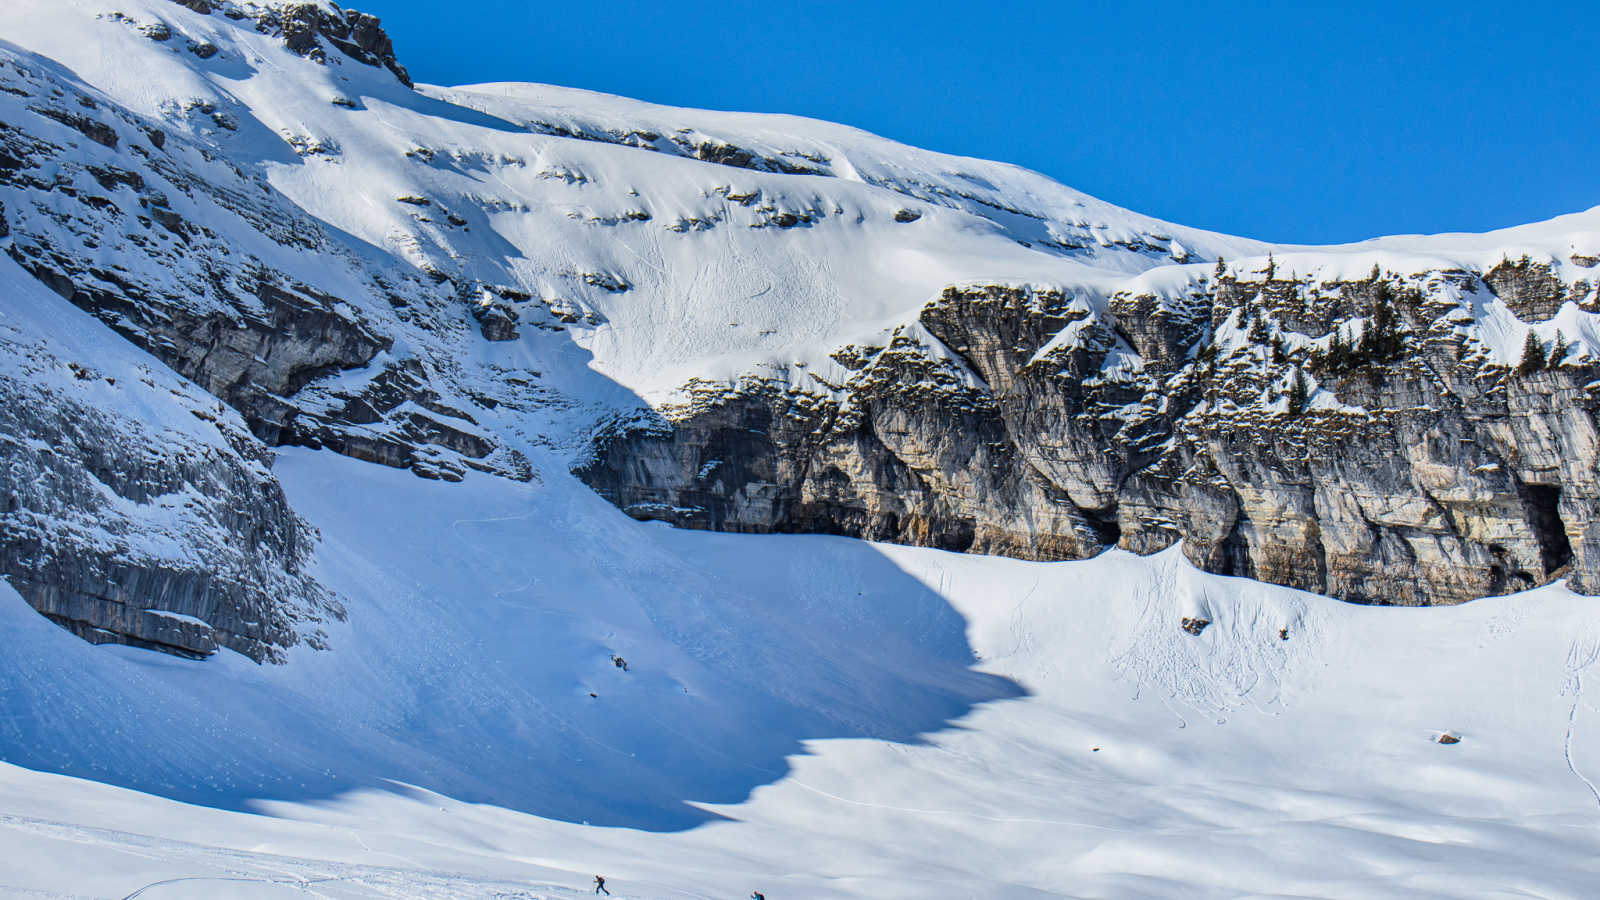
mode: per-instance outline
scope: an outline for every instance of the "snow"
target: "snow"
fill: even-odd
[[[84,643],[37,616],[5,588],[0,787],[0,896],[121,896],[166,877],[313,879],[324,897],[567,897],[600,872],[619,897],[784,897],[1583,897],[1596,875],[1600,717],[1588,692],[1600,646],[1600,607],[1557,586],[1447,609],[1368,608],[1192,569],[1175,550],[1144,559],[1116,551],[1088,562],[1041,564],[811,536],[748,536],[676,531],[629,520],[562,474],[523,487],[474,473],[454,486],[320,452],[287,450],[274,470],[326,540],[318,574],[348,598],[350,621],[329,628],[330,651],[295,648],[286,667],[259,667],[228,655],[203,663]],[[154,896],[269,896],[272,888],[196,881]],[[1198,637],[1178,628],[1182,617],[1210,620]]]
[[[731,384],[754,373],[821,391],[850,377],[829,355],[843,344],[883,345],[897,329],[945,353],[915,322],[922,306],[951,284],[1061,288],[1095,311],[1121,290],[1178,304],[1216,270],[1259,279],[1268,264],[1314,282],[1365,278],[1374,266],[1407,278],[1530,256],[1570,283],[1595,275],[1572,258],[1600,253],[1600,209],[1487,235],[1400,236],[1341,247],[1277,247],[1146,219],[1012,166],[918,151],[847,127],[789,117],[683,110],[538,84],[406,90],[385,71],[330,57],[321,67],[251,29],[158,0],[118,0],[125,18],[170,24],[178,37],[153,43],[100,0],[12,0],[0,8],[1,52],[158,121],[177,137],[208,142],[326,226],[332,250],[293,258],[344,298],[343,310],[397,330],[378,366],[421,348],[457,361],[461,380],[542,372],[543,412],[473,411],[485,431],[527,452],[537,477],[524,485],[470,471],[455,485],[305,449],[282,450],[273,471],[322,537],[315,575],[347,601],[349,621],[326,626],[328,650],[296,646],[283,667],[261,667],[226,651],[203,663],[77,640],[0,585],[0,896],[141,896],[566,897],[603,873],[618,897],[1074,897],[1590,897],[1600,876],[1600,714],[1589,691],[1600,650],[1600,607],[1560,586],[1443,609],[1373,609],[1190,569],[1177,549],[1145,559],[1114,552],[1084,563],[1027,563],[821,537],[686,533],[628,519],[565,473],[590,424],[645,400],[660,409],[696,379]],[[238,418],[0,259],[5,369],[116,409],[172,446],[227,446],[198,408],[241,430]],[[426,266],[481,284],[514,287],[580,321],[492,347],[400,329],[383,298],[362,293],[357,267]],[[1528,328],[1591,352],[1600,342],[1594,316],[1569,304],[1550,323],[1523,324],[1495,297],[1442,285],[1495,360],[1514,364]],[[822,174],[760,172],[696,160],[673,136],[817,168]],[[126,505],[158,552],[182,552],[183,512]],[[202,101],[239,120],[236,133],[189,111]],[[63,361],[89,360],[109,381],[70,377]],[[205,62],[184,53],[184,38],[222,48]],[[321,388],[356,387],[374,370],[339,374]],[[651,144],[654,149],[558,136],[566,132]],[[1134,372],[1143,362],[1122,347],[1112,364]],[[238,240],[279,261],[259,234]]]

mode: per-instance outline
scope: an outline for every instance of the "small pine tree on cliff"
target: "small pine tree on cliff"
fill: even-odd
[[[1252,318],[1248,335],[1250,341],[1254,344],[1267,344],[1270,339],[1270,333],[1264,317],[1257,309]]]
[[[1527,332],[1521,360],[1516,370],[1517,375],[1525,376],[1545,368],[1548,362],[1543,343],[1533,329]]]
[[[1558,330],[1554,346],[1548,357],[1546,368],[1551,371],[1559,370],[1568,354],[1569,348],[1563,333]]]
[[[1304,414],[1309,403],[1310,391],[1309,383],[1303,369],[1297,368],[1289,388],[1287,396],[1288,406],[1288,416],[1297,417]]]

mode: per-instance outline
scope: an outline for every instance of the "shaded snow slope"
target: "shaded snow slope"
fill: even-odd
[[[1003,679],[971,672],[958,618],[940,597],[908,578],[868,545],[840,538],[802,542],[734,537],[708,543],[656,526],[636,525],[572,480],[524,488],[482,475],[453,486],[323,453],[300,452],[281,458],[276,469],[297,508],[323,530],[320,577],[346,599],[350,621],[327,627],[327,652],[296,647],[286,667],[263,669],[230,654],[197,663],[145,653],[94,653],[8,595],[4,741],[7,761],[83,775],[197,802],[236,807],[258,797],[313,798],[394,778],[460,797],[566,819],[658,829],[687,827],[708,817],[684,801],[733,803],[777,772],[804,739],[853,735],[908,742],[981,701],[1018,693]]]
[[[105,685],[202,704],[227,722],[238,745],[283,749],[324,727],[329,741],[403,721],[408,738],[446,751],[436,762],[488,780],[490,766],[536,781],[559,773],[596,803],[637,758],[683,776],[670,790],[725,819],[673,834],[570,824],[395,785],[344,788],[319,799],[234,788],[273,819],[190,806],[58,776],[0,767],[0,889],[118,897],[160,879],[216,877],[299,881],[326,897],[561,897],[584,891],[597,871],[619,897],[866,897],[1435,898],[1585,897],[1596,877],[1600,720],[1590,696],[1600,628],[1594,605],[1557,587],[1445,609],[1373,609],[1194,571],[1175,553],[1047,565],[808,537],[750,537],[667,531],[602,510],[576,528],[548,510],[525,520],[503,495],[489,505],[464,491],[317,454],[295,453],[280,468],[295,498],[331,539],[325,574],[353,596],[351,631],[333,634],[334,653],[271,670],[225,665],[200,682],[195,664],[57,640],[41,621],[29,681],[7,674],[8,726],[84,715],[57,696],[27,712],[18,702],[48,696],[54,673],[103,671]],[[917,742],[845,736],[820,721],[853,721],[878,697],[872,720],[933,728],[895,712],[939,671],[961,673],[971,643],[968,699],[993,698]],[[457,541],[474,547],[445,573],[406,558],[417,541]],[[188,882],[159,896],[276,896],[270,886]],[[609,573],[607,592],[566,589],[557,573],[583,564]],[[701,566],[688,601],[646,603],[682,576],[681,560]],[[956,614],[890,622],[871,611],[947,602]],[[836,686],[792,683],[791,658],[813,675],[848,657]],[[128,713],[105,720],[124,742],[148,735]],[[537,704],[494,709],[508,691],[538,686]],[[352,527],[351,505],[407,510]],[[206,736],[181,717],[162,723],[176,743]],[[809,735],[804,755],[778,760],[786,735]],[[708,786],[763,783],[745,802]],[[368,737],[374,773],[395,752]],[[807,710],[772,696],[802,686]],[[527,748],[557,744],[584,764]],[[1181,618],[1210,620],[1198,636],[1179,628]],[[739,659],[729,670],[709,659],[723,650]],[[866,587],[876,602],[858,605],[851,587]],[[626,674],[610,665],[608,650],[627,657]],[[33,620],[8,613],[10,634]],[[540,625],[503,638],[516,620]],[[235,770],[265,761],[238,753]]]
[[[224,278],[251,258],[325,293],[323,313],[381,335],[365,357],[293,394],[310,418],[410,370],[428,385],[384,414],[451,419],[458,457],[491,440],[525,483],[466,469],[451,484],[309,448],[282,449],[272,467],[239,463],[321,532],[305,573],[341,598],[350,614],[266,668],[226,649],[204,662],[79,641],[0,584],[0,896],[127,896],[156,881],[177,880],[144,896],[562,897],[606,873],[618,897],[1106,897],[1586,897],[1594,889],[1600,817],[1600,719],[1592,693],[1600,612],[1559,585],[1447,609],[1373,609],[1191,569],[1179,550],[1046,565],[837,539],[682,532],[627,518],[566,473],[595,422],[647,403],[662,408],[695,382],[768,378],[828,394],[850,374],[831,354],[895,331],[956,371],[950,383],[975,392],[980,382],[917,323],[948,284],[1055,287],[1085,316],[1101,317],[1118,295],[1172,305],[1203,291],[1217,268],[1237,282],[1360,280],[1376,267],[1443,297],[1486,364],[1513,362],[1528,330],[1571,341],[1575,360],[1600,347],[1592,301],[1600,211],[1480,236],[1394,237],[1334,248],[1280,247],[1173,226],[1118,209],[1016,167],[919,151],[850,128],[794,118],[682,110],[535,84],[409,89],[389,70],[329,51],[321,64],[255,27],[251,6],[156,0],[11,0],[0,8],[5,116],[39,130],[6,184],[4,249],[21,259],[123,272],[165,302],[225,318],[239,312],[196,265]],[[226,455],[241,420],[2,263],[4,372],[81,394],[128,446]],[[77,536],[130,535],[188,565],[208,540],[238,550],[204,513],[106,496],[105,515],[70,521]],[[1526,258],[1580,298],[1523,318],[1500,296],[1438,273],[1485,271]],[[1113,336],[1104,380],[1130,379],[1149,362]],[[1243,320],[1225,319],[1220,348],[1244,348]],[[490,343],[489,307],[521,334]],[[1070,325],[1036,350],[1044,358],[1075,339]],[[93,378],[60,374],[82,356],[95,356]],[[171,609],[161,627],[200,626]]]

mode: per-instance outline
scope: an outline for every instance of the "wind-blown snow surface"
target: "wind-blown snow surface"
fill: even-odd
[[[1589,897],[1600,874],[1600,742],[1591,682],[1600,640],[1600,608],[1557,587],[1445,609],[1372,609],[1191,570],[1175,551],[1144,559],[1115,551],[1090,562],[1039,564],[816,537],[684,533],[626,519],[566,481],[509,492],[488,476],[449,486],[322,453],[292,451],[276,467],[298,508],[324,530],[323,576],[350,598],[350,625],[330,630],[331,652],[295,648],[286,667],[258,667],[226,656],[204,664],[80,642],[38,617],[8,590],[0,606],[10,650],[0,661],[10,751],[65,740],[109,782],[156,770],[173,794],[229,796],[275,818],[197,807],[83,780],[0,766],[0,896],[120,896],[167,878],[278,879],[324,897],[566,897],[603,873],[618,897],[946,897]],[[144,897],[288,896],[291,888],[235,881],[165,884]],[[696,809],[726,818],[674,833],[560,822],[548,816],[603,816],[658,828],[689,823]],[[442,794],[373,780],[405,768],[448,789]],[[473,790],[525,811],[461,802]],[[1185,615],[1214,622],[1196,637],[1177,627]],[[1464,737],[1456,746],[1432,742],[1445,729]],[[666,797],[693,802],[674,815]]]

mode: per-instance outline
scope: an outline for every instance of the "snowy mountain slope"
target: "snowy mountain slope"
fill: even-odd
[[[128,21],[113,21],[94,3],[15,5],[4,27],[12,39],[61,63],[129,109],[175,129],[189,130],[260,175],[311,215],[413,265],[465,282],[505,287],[613,321],[598,339],[601,367],[636,390],[676,388],[675,374],[658,374],[664,364],[760,351],[759,357],[731,362],[736,367],[839,336],[915,310],[946,282],[1007,272],[1077,272],[1064,259],[1093,260],[1097,266],[1137,271],[1174,255],[1154,249],[1159,231],[1202,258],[1265,249],[1257,243],[1180,228],[1116,209],[1015,167],[925,153],[839,126],[793,119],[664,109],[588,94],[596,120],[572,119],[575,92],[533,88],[412,93],[389,73],[330,56],[327,66],[289,54],[280,40],[224,18],[149,0],[121,6]],[[670,128],[678,138],[835,154],[844,177],[778,175],[525,131],[547,118],[576,133],[668,131],[668,124],[704,120],[714,134]],[[1081,247],[1030,253],[1015,241],[1045,240],[1045,230]],[[645,345],[639,333],[686,319],[670,338]],[[204,61],[184,51],[180,40],[203,41],[219,51]],[[926,221],[896,223],[892,216],[908,203],[929,214]],[[160,22],[180,36],[156,43],[139,30]],[[492,119],[428,96],[476,105],[503,116]],[[532,105],[524,93],[551,93],[551,107]],[[744,257],[753,268],[707,268]],[[995,209],[1016,202],[1029,203],[1024,215]],[[812,137],[795,136],[772,127],[774,119]],[[397,197],[430,199],[429,208],[398,202]],[[238,125],[230,131],[212,121],[219,113]]]
[[[392,720],[462,777],[548,775],[519,755],[536,735],[584,749],[556,769],[594,799],[631,761],[683,773],[689,757],[763,784],[743,803],[706,803],[708,781],[672,785],[722,819],[673,834],[557,821],[395,785],[345,786],[332,796],[257,788],[253,815],[198,807],[11,766],[0,767],[1,890],[115,897],[172,877],[295,881],[328,897],[568,897],[600,872],[620,897],[736,897],[756,888],[773,897],[1585,897],[1594,878],[1598,716],[1589,687],[1600,628],[1592,602],[1556,587],[1442,610],[1372,609],[1195,570],[1175,551],[1144,559],[1117,552],[1086,563],[1037,563],[810,537],[721,535],[660,529],[599,505],[576,485],[518,489],[546,495],[524,519],[487,475],[452,486],[298,449],[279,468],[290,495],[324,533],[358,538],[327,550],[322,575],[351,599],[350,626],[331,629],[332,653],[294,649],[286,668],[175,660],[76,643],[10,599],[8,631],[41,629],[30,681],[8,674],[8,701],[41,694],[66,673],[104,671],[97,683],[194,698],[264,747],[316,733],[329,716],[325,694],[338,685],[340,730]],[[904,699],[907,688],[863,669],[847,691],[819,692],[809,651],[784,659],[785,639],[836,641],[831,659],[927,666],[898,650],[909,628],[923,646],[956,645],[945,661],[1014,682],[1027,692],[984,702],[920,742],[812,738],[785,761],[766,755],[772,728],[808,735],[817,714],[850,717],[861,694]],[[726,620],[740,677],[714,677],[715,663],[688,664],[683,634],[706,635],[706,615]],[[515,744],[494,720],[527,714],[526,701],[482,717],[507,682],[537,689],[540,720]],[[751,687],[803,674],[810,710],[758,703]],[[173,896],[272,896],[270,885],[197,881],[163,886]],[[693,593],[696,605],[654,606],[647,628],[622,611],[668,582]],[[441,573],[440,554],[415,553],[458,529],[478,549]],[[887,610],[927,603],[930,589],[960,615],[902,620]],[[580,528],[547,514],[559,492],[584,505]],[[580,563],[611,574],[585,591],[560,574]],[[127,703],[114,721],[124,737],[145,734]],[[204,736],[180,719],[165,726],[175,742]],[[838,579],[863,579],[872,602],[857,601]],[[458,681],[425,660],[446,661],[473,681]],[[394,584],[417,594],[397,616]],[[447,744],[442,734],[463,725],[477,736]],[[72,714],[53,697],[36,716]],[[1210,623],[1194,636],[1178,625],[1199,616]],[[472,635],[464,642],[440,630],[447,621]],[[627,656],[628,673],[610,665],[607,650]],[[495,742],[493,753],[470,754],[472,740]],[[409,514],[357,518],[393,506]],[[817,564],[844,553],[855,565]]]
[[[534,448],[562,447],[594,488],[637,517],[733,531],[817,531],[1033,558],[1084,558],[1108,546],[1153,553],[1182,539],[1198,564],[1364,602],[1451,603],[1568,576],[1580,590],[1599,577],[1600,535],[1588,512],[1600,495],[1592,465],[1595,211],[1483,236],[1394,237],[1340,248],[1284,248],[1181,228],[1122,211],[1016,167],[927,153],[837,125],[787,117],[681,110],[530,84],[413,89],[376,22],[328,4],[25,2],[10,4],[0,24],[17,45],[6,105],[8,252],[31,272],[233,406],[268,444],[310,445],[452,481],[471,468],[529,479]],[[1332,362],[1334,338],[1357,343],[1382,306],[1397,324],[1395,353]],[[1548,375],[1508,384],[1531,333],[1545,354],[1567,349]],[[1304,379],[1311,418],[1286,415],[1295,382]],[[1371,429],[1368,458],[1356,464],[1342,441]],[[1260,455],[1234,453],[1236,434],[1262,434]],[[1416,444],[1446,448],[1424,465],[1407,455]],[[974,299],[1016,295],[1023,310]]]
[[[529,84],[413,89],[377,23],[324,2],[270,5],[158,0],[12,0],[0,16],[0,358],[7,376],[4,551],[32,524],[62,558],[135,560],[151,571],[224,573],[257,593],[193,592],[179,606],[132,594],[122,619],[50,606],[32,567],[0,590],[0,895],[141,896],[568,897],[601,872],[619,897],[1161,897],[1585,897],[1593,891],[1600,725],[1589,683],[1600,644],[1591,591],[1599,550],[1593,397],[1597,211],[1481,236],[1392,237],[1334,249],[1275,247],[1154,222],[1012,167],[926,153],[826,122],[673,109]],[[706,534],[639,518],[731,531],[822,531],[1073,562],[1031,562],[815,535]],[[1515,373],[1530,331],[1557,363]],[[243,527],[266,520],[296,536],[291,553]],[[1505,593],[1448,609],[1379,609],[1336,602],[1451,603]],[[165,494],[127,490],[153,473],[185,480]],[[1193,566],[1315,588],[1322,596],[1200,571]],[[1290,412],[1295,374],[1309,381],[1304,411]],[[251,645],[229,623],[266,626]]]

